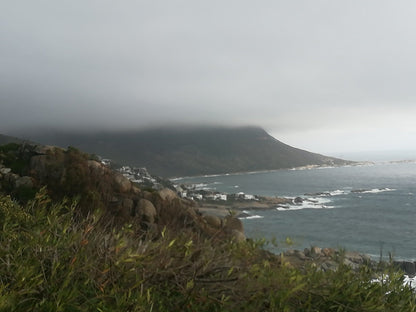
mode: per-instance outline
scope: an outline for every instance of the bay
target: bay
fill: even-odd
[[[416,236],[416,162],[405,162],[401,163],[381,163],[373,165],[329,168],[318,168],[307,170],[281,170],[251,173],[185,178],[175,181],[175,183],[201,183],[207,188],[227,193],[239,193],[295,198],[300,196],[304,203],[273,209],[247,212],[256,217],[243,219],[246,236],[253,238],[265,238],[269,240],[275,239],[279,245],[272,250],[278,252],[288,248],[300,249],[313,246],[339,248],[366,253],[375,258],[382,256],[385,261],[390,254],[397,260],[416,260],[415,240]],[[294,243],[287,247],[288,240]]]

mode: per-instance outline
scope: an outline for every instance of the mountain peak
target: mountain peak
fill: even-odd
[[[255,171],[280,169],[311,165],[339,165],[350,163],[343,160],[312,153],[292,147],[277,140],[260,127],[240,127],[195,126],[191,127],[165,127],[137,130],[90,133],[79,133],[74,132],[39,134],[30,138],[42,143],[63,146],[74,146],[88,152],[112,159],[116,162],[141,167],[146,167],[151,173],[161,176],[170,177]]]

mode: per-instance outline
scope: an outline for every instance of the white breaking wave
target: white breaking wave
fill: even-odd
[[[331,200],[326,198],[314,197],[312,198],[308,198],[302,199],[302,202],[295,202],[295,198],[289,198],[293,200],[293,204],[283,205],[276,207],[276,210],[281,211],[290,211],[308,209],[331,209],[335,207],[327,204],[331,202]]]
[[[333,191],[329,192],[329,193],[331,196],[335,196],[347,194],[350,192],[346,190],[337,190]]]
[[[243,216],[239,217],[239,219],[261,219],[265,217],[258,215],[251,215],[249,211],[243,210],[242,212]]]
[[[264,216],[256,215],[251,215],[253,216],[248,216],[242,219],[259,219],[264,218]]]
[[[311,195],[323,197],[333,196],[346,195],[351,193],[362,194],[374,194],[378,193],[396,191],[396,189],[386,188],[376,188],[372,189],[338,189],[330,191],[326,191],[313,194],[304,194],[307,195]]]
[[[386,192],[395,191],[395,189],[385,188],[380,188],[382,189],[377,189],[365,190],[360,193],[379,193]]]
[[[328,209],[335,208],[335,206],[328,204],[331,203],[331,197],[352,194],[374,194],[386,192],[396,191],[396,189],[388,188],[361,189],[353,190],[351,188],[347,188],[343,189],[338,189],[334,190],[310,194],[304,194],[309,197],[286,197],[291,200],[293,204],[280,205],[275,208],[279,211],[289,211],[307,209]]]

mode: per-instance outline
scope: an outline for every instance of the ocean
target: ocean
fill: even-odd
[[[371,165],[295,170],[280,170],[264,172],[183,178],[174,183],[199,183],[205,188],[228,193],[244,192],[246,194],[295,198],[300,197],[303,202],[264,210],[256,210],[246,211],[249,216],[243,219],[246,236],[252,238],[264,238],[277,241],[277,245],[270,248],[277,253],[288,248],[304,250],[302,248],[314,246],[338,248],[365,253],[376,259],[388,260],[390,255],[396,260],[416,260],[416,162],[406,162],[390,163],[386,162]]]

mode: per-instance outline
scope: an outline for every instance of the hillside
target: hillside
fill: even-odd
[[[10,143],[23,143],[24,141],[25,140],[14,137],[6,135],[0,134],[0,145],[2,145]]]
[[[192,128],[161,128],[136,131],[89,133],[61,132],[53,132],[33,134],[30,138],[45,144],[51,144],[65,147],[71,145],[91,153],[95,153],[120,163],[129,164],[133,166],[146,167],[151,173],[165,177],[184,176],[279,169],[310,165],[341,165],[347,163],[346,161],[309,152],[292,147],[279,141],[271,136],[264,129],[252,127],[233,128],[209,127]]]

